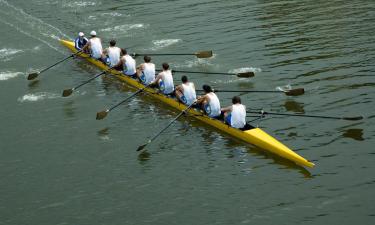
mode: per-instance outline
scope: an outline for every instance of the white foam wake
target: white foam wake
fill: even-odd
[[[4,0],[0,0],[0,22],[1,22],[28,36],[38,40],[59,52],[58,48],[50,44],[51,39],[58,40],[61,38],[72,39],[57,28],[47,23],[40,19],[28,14],[21,9],[14,6],[10,4]],[[53,42],[57,45],[56,41]]]
[[[23,50],[7,48],[2,48],[4,49],[0,49],[0,60],[3,61],[8,61],[12,59],[14,55],[15,55],[20,52],[23,52]]]
[[[27,94],[23,96],[18,98],[18,101],[21,102],[33,102],[42,100],[47,99],[51,99],[58,98],[61,96],[59,95],[54,93],[42,92],[38,92],[40,93],[28,94]]]
[[[176,44],[182,41],[181,39],[164,39],[162,40],[153,40],[152,42],[154,46],[150,49],[153,50],[159,50],[166,47]]]
[[[82,7],[87,7],[92,6],[101,5],[100,1],[99,3],[91,1],[76,1],[72,2],[70,1],[68,2],[63,2],[62,6],[65,7],[73,8]]]
[[[261,68],[247,67],[242,67],[244,68],[239,68],[230,70],[229,73],[239,73],[248,72],[252,72],[256,73],[258,72],[262,72]]]
[[[12,78],[14,78],[25,73],[20,72],[15,72],[7,71],[3,71],[5,72],[0,72],[0,81],[3,81],[8,80]]]

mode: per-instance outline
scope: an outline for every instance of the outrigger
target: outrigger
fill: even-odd
[[[307,160],[259,128],[252,127],[247,130],[242,130],[231,127],[220,120],[211,118],[207,116],[201,111],[190,107],[187,111],[188,114],[194,116],[199,120],[228,134],[231,136],[241,140],[277,155],[281,157],[289,160],[299,165],[312,168],[315,164]],[[76,54],[85,58],[85,59],[99,68],[110,73],[120,80],[131,86],[148,93],[151,96],[180,111],[185,111],[186,106],[175,99],[162,94],[157,90],[146,86],[136,80],[122,74],[123,72],[108,68],[108,66],[84,53]],[[64,40],[60,40],[63,45],[70,49],[73,53],[77,53],[77,52],[72,41]]]

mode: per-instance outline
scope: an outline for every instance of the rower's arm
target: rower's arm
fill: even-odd
[[[231,112],[232,110],[232,106],[227,106],[229,107],[221,108],[222,113],[223,112]]]

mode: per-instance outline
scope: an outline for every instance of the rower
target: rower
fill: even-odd
[[[196,99],[196,94],[195,87],[194,83],[188,81],[187,75],[186,77],[185,75],[181,77],[182,84],[176,87],[176,91],[175,92],[177,97],[180,101],[186,105],[190,105],[193,104]]]
[[[232,105],[221,109],[221,110],[224,114],[224,121],[229,125],[235,128],[236,128],[240,129],[245,127],[246,123],[246,106],[241,104],[241,98],[238,96],[234,96],[232,99]]]
[[[167,63],[163,63],[162,65],[163,71],[159,73],[156,77],[156,78],[151,84],[151,85],[156,84],[158,85],[160,90],[166,95],[173,95],[174,90],[174,86],[172,72],[169,68],[169,64]]]
[[[205,93],[205,95],[198,97],[197,102],[198,105],[199,103],[202,107],[202,108],[209,117],[216,118],[220,118],[221,114],[220,106],[220,102],[218,98],[209,85],[203,85],[203,90]]]
[[[144,57],[144,63],[140,64],[137,68],[137,77],[140,79],[143,84],[147,85],[151,83],[155,80],[155,64],[153,63],[151,63],[151,57],[146,55]]]
[[[101,39],[96,36],[97,35],[96,31],[91,31],[90,34],[91,37],[88,42],[83,48],[83,51],[89,50],[91,55],[91,57],[96,58],[94,59],[102,60],[102,54],[103,50],[102,48]]]
[[[83,32],[79,32],[78,36],[75,40],[75,47],[78,51],[82,50],[83,47],[87,44],[88,40],[84,35],[84,33]]]
[[[118,64],[120,60],[121,49],[120,48],[116,46],[116,41],[114,40],[112,40],[109,42],[110,46],[103,51],[102,58],[106,58],[108,62],[106,63],[109,64],[111,68],[112,67]]]
[[[124,70],[123,71],[124,74],[133,78],[136,78],[136,61],[129,55],[128,54],[126,49],[121,48],[121,56],[120,60],[117,65],[116,65],[113,67],[120,70]]]

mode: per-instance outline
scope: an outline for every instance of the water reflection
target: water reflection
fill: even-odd
[[[342,136],[344,137],[351,138],[358,141],[362,141],[364,140],[363,135],[363,129],[346,129],[348,130],[344,130]]]
[[[140,154],[139,152],[138,159],[140,163],[141,164],[143,165],[144,164],[149,160],[151,159],[151,154],[145,150],[146,151],[142,151]]]
[[[302,113],[305,113],[304,108],[303,109],[304,105],[305,104],[297,102],[293,100],[287,100],[286,102],[285,100],[284,106],[287,111]]]
[[[75,118],[75,112],[76,108],[74,106],[74,101],[72,100],[70,100],[64,103],[64,105],[63,110],[64,108],[64,113],[67,118]]]
[[[30,91],[35,89],[39,87],[40,81],[41,80],[34,80],[30,82],[29,81],[28,86]]]

